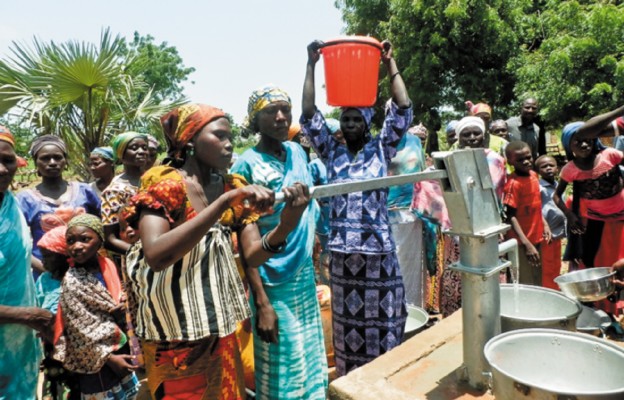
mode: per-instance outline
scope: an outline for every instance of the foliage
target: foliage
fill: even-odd
[[[541,43],[539,49],[533,50],[524,46],[518,57],[510,60],[509,69],[514,71],[517,78],[516,93],[519,97],[529,92],[541,101],[543,117],[548,121],[560,125],[572,120],[581,119],[609,110],[622,103],[623,98],[624,78],[624,8],[607,1],[595,2],[563,1],[548,1],[538,18],[543,29],[535,33]]]
[[[341,10],[348,34],[371,35],[380,39],[389,39],[395,47],[395,57],[408,88],[414,107],[416,121],[420,120],[435,130],[439,125],[441,110],[464,111],[464,100],[485,101],[494,107],[495,118],[516,114],[519,102],[528,96],[536,97],[540,101],[543,117],[548,125],[560,125],[572,119],[586,118],[621,104],[624,81],[624,9],[621,1],[609,0],[594,1],[526,0],[336,0],[336,6]],[[387,96],[387,77],[381,86]]]
[[[183,61],[175,47],[169,46],[167,42],[163,42],[157,45],[151,35],[141,36],[135,31],[132,42],[122,45],[122,56],[127,60],[126,71],[129,75],[141,78],[153,92],[152,94],[158,102],[178,100],[183,97],[183,90],[182,83],[188,80],[188,76],[196,70],[192,67],[188,68],[183,65]]]
[[[34,38],[33,48],[13,42],[11,59],[0,60],[0,115],[11,110],[15,118],[19,118],[18,126],[27,127],[37,135],[52,134],[62,137],[67,143],[70,157],[75,161],[72,165],[77,173],[84,177],[88,176],[87,162],[90,149],[108,143],[115,134],[129,130],[157,132],[158,118],[177,103],[163,104],[154,94],[154,90],[139,76],[133,76],[127,70],[124,56],[125,40],[119,36],[113,37],[108,29],[103,31],[98,45],[74,41],[58,44],[54,42],[46,43]]]

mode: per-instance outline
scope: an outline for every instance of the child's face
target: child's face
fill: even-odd
[[[96,257],[98,251],[101,247],[102,243],[98,235],[90,228],[83,226],[73,226],[66,231],[66,238],[69,256],[73,258],[77,264],[83,264]]]
[[[126,219],[120,218],[120,226],[121,232],[120,236],[122,240],[130,244],[134,244],[139,240],[138,231],[131,227],[125,220]]]
[[[556,162],[553,158],[549,157],[542,157],[536,164],[539,175],[544,179],[548,181],[554,181],[554,180],[558,173],[558,170]]]
[[[67,256],[41,248],[40,250],[42,255],[42,262],[45,269],[47,271],[54,274],[57,271],[67,267]]]
[[[583,159],[590,157],[593,151],[593,146],[592,139],[579,138],[578,135],[574,135],[570,142],[570,148],[575,157]]]
[[[529,174],[533,167],[533,163],[531,151],[528,147],[524,147],[524,148],[514,151],[508,161],[514,167],[515,171],[525,175]]]

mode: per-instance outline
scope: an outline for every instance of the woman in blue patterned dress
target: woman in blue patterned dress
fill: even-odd
[[[331,254],[332,310],[336,372],[341,375],[369,362],[401,343],[406,319],[406,311],[404,287],[389,223],[387,206],[388,188],[336,196],[331,199],[330,234],[328,246]],[[410,99],[393,57],[391,44],[385,40],[382,60],[386,66],[391,87],[392,101],[388,106],[382,131],[374,137],[369,133],[374,108],[343,107],[340,119],[341,128],[346,144],[340,142],[330,134],[325,119],[315,105],[314,69],[320,55],[315,42],[308,47],[308,59],[303,94],[303,113],[301,120],[303,131],[327,167],[329,183],[356,181],[387,176],[390,160],[395,156],[397,145],[409,127],[413,117]]]

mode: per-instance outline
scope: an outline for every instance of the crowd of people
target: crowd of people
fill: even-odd
[[[467,116],[448,123],[444,135],[434,136],[421,124],[413,124],[412,104],[388,42],[384,41],[382,58],[391,91],[380,132],[372,132],[373,107],[342,107],[338,120],[327,118],[316,107],[315,66],[321,56],[315,42],[308,47],[300,120],[293,121],[293,102],[288,94],[273,84],[256,89],[249,97],[246,129],[258,135],[258,143],[233,160],[232,125],[224,110],[204,104],[185,104],[160,117],[167,148],[166,156],[157,162],[160,146],[153,136],[138,132],[116,134],[109,147],[93,148],[89,161],[93,179],[89,185],[64,178],[70,158],[64,141],[48,134],[33,140],[30,153],[41,182],[14,195],[9,188],[18,166],[14,137],[5,127],[0,128],[0,398],[35,399],[40,370],[45,379],[43,395],[57,399],[136,399],[140,386],[139,373],[153,399],[244,399],[252,393],[259,399],[326,399],[328,384],[328,365],[335,365],[336,376],[344,375],[402,344],[409,303],[446,317],[461,307],[461,278],[449,266],[459,258],[458,238],[441,234],[452,227],[438,181],[430,181],[311,200],[309,187],[322,184],[350,182],[432,169],[431,152],[439,150],[483,149],[503,220],[512,226],[505,236],[519,240],[519,283],[558,289],[553,280],[562,272],[562,260],[568,260],[570,269],[624,265],[624,207],[623,150],[605,146],[598,137],[619,136],[624,126],[624,107],[563,128],[562,143],[568,158],[564,166],[545,151],[543,128],[535,122],[540,108],[534,98],[523,100],[520,116],[494,120],[490,105],[467,102]],[[333,357],[328,357],[317,287],[327,283],[331,289]],[[618,317],[623,306],[618,296],[595,305]]]

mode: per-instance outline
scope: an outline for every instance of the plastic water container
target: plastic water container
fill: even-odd
[[[381,42],[371,37],[357,36],[347,36],[326,41],[320,50],[323,57],[327,98],[327,103],[332,106],[370,107],[375,104],[377,97],[379,66],[382,48]]]

